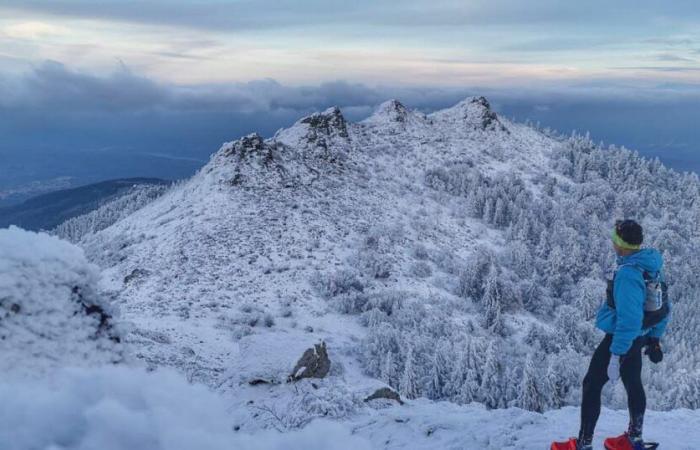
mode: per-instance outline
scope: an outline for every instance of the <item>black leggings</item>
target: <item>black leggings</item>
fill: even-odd
[[[601,408],[601,395],[603,387],[609,379],[607,373],[607,369],[611,357],[610,346],[612,342],[612,334],[607,334],[593,354],[588,371],[584,379],[582,389],[581,426],[578,440],[584,444],[589,444],[592,440],[597,421],[599,417]],[[630,423],[628,431],[631,436],[641,436],[646,405],[646,398],[641,378],[642,360],[641,350],[644,344],[644,338],[640,337],[635,340],[627,354],[621,361],[620,375],[628,397],[628,406],[630,417]]]

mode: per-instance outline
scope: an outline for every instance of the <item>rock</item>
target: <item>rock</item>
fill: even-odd
[[[125,276],[123,280],[124,284],[128,284],[132,281],[146,276],[150,273],[149,272],[143,269],[137,268],[135,268],[131,273],[126,276]]]
[[[249,381],[248,384],[252,386],[255,386],[263,384],[275,384],[274,380],[269,380],[257,378],[256,378]]]
[[[377,390],[371,395],[364,399],[365,403],[366,402],[376,399],[382,399],[394,400],[398,402],[398,403],[402,405],[405,403],[401,399],[398,393],[388,387],[384,387]]]
[[[300,122],[308,125],[313,132],[309,134],[309,140],[315,140],[321,135],[330,136],[336,134],[342,137],[348,137],[347,124],[340,110],[337,106],[333,106],[322,113],[316,113],[310,116],[303,118]]]
[[[325,342],[322,341],[320,344],[314,344],[314,347],[306,350],[296,365],[294,369],[288,378],[288,382],[297,381],[303,378],[323,378],[330,372],[330,360],[328,356]]]

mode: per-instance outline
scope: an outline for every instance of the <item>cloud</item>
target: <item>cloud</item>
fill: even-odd
[[[658,44],[668,46],[691,46],[696,44],[698,42],[695,40],[690,38],[674,37],[657,37],[653,38],[645,39],[641,42],[645,43]]]
[[[351,2],[340,0],[241,0],[234,2],[219,0],[161,0],[139,1],[107,0],[103,1],[83,0],[64,1],[48,0],[4,0],[4,7],[35,13],[119,21],[172,25],[233,31],[306,27],[310,25],[375,26],[389,27],[408,26],[417,28],[480,25],[550,23],[579,23],[586,20],[595,23],[650,23],[669,18],[685,20],[700,15],[694,1],[688,0],[660,3],[650,0],[621,0],[613,3],[601,0],[591,0],[587,2],[563,2],[556,0],[540,0],[529,2],[517,0],[476,0],[468,2],[460,0],[407,0],[400,2],[378,2],[370,0],[358,0]]]
[[[35,39],[50,36],[64,35],[70,33],[67,28],[39,21],[28,21],[9,25],[2,29],[2,32],[7,36],[12,38],[27,39]]]
[[[268,78],[241,83],[203,84],[184,86],[159,82],[139,74],[122,65],[109,73],[100,75],[76,70],[56,62],[44,62],[22,76],[0,75],[0,162],[0,180],[22,182],[68,175],[91,180],[130,176],[186,176],[223,143],[255,131],[266,137],[315,111],[337,104],[349,120],[357,121],[367,117],[378,103],[395,97],[408,106],[428,112],[453,105],[469,95],[485,95],[498,112],[518,120],[529,119],[562,131],[589,130],[595,138],[636,148],[650,147],[645,143],[672,139],[698,149],[697,123],[700,119],[700,85],[687,82],[666,83],[662,85],[639,85],[632,80],[595,78],[537,88],[500,89],[476,86],[453,88],[430,86],[387,86],[335,81],[312,85],[292,86]],[[152,155],[160,156],[155,164]]]
[[[696,98],[700,93],[700,85],[671,83],[648,86],[634,80],[600,78],[575,80],[560,84],[552,83],[546,88],[496,88],[484,86],[447,87],[370,85],[339,80],[310,85],[292,86],[283,84],[273,79],[261,79],[237,83],[177,85],[157,81],[135,73],[122,63],[110,73],[102,75],[74,70],[54,61],[45,61],[21,76],[0,76],[0,109],[7,111],[37,111],[50,115],[163,113],[167,114],[230,113],[253,114],[274,112],[299,116],[334,105],[354,111],[366,111],[390,98],[397,98],[412,107],[427,111],[451,105],[470,95],[487,95],[499,100],[526,99],[537,106],[552,98],[565,98],[577,101],[595,99],[654,99],[661,93],[667,99]],[[619,68],[626,70],[681,71],[698,71],[700,68],[681,66],[641,66]]]
[[[700,71],[700,67],[674,66],[629,66],[625,67],[613,67],[613,69],[620,70],[637,70],[657,72],[695,72]]]
[[[528,52],[553,51],[578,50],[589,50],[593,47],[599,47],[618,43],[616,39],[609,38],[593,37],[586,38],[582,37],[567,38],[555,37],[526,40],[501,47],[501,50],[509,51]]]
[[[695,62],[695,60],[690,58],[684,57],[679,56],[679,55],[668,53],[663,53],[656,56],[656,60],[660,61],[683,62]]]
[[[34,68],[32,72],[19,79],[5,78],[0,80],[0,106],[7,108],[45,108],[54,111],[81,111],[100,110],[105,111],[146,109],[165,101],[169,94],[163,87],[146,78],[134,75],[125,66],[106,77],[100,77],[68,70],[62,63],[47,61]]]

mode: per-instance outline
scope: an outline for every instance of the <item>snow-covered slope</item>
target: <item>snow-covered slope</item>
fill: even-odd
[[[700,232],[687,226],[687,217],[700,217],[697,179],[673,180],[674,174],[613,149],[608,167],[589,140],[576,137],[567,142],[497,116],[483,97],[468,98],[451,108],[427,115],[409,110],[395,100],[380,105],[372,116],[359,123],[349,123],[337,107],[313,114],[267,140],[255,134],[225,144],[194,177],[106,229],[87,236],[80,242],[90,260],[102,268],[100,294],[119,307],[125,351],[149,368],[168,367],[215,390],[227,405],[232,425],[242,432],[257,432],[262,428],[297,429],[320,417],[340,420],[356,434],[370,439],[374,448],[540,448],[552,438],[564,438],[576,432],[575,410],[550,411],[544,416],[514,408],[490,412],[483,408],[518,406],[539,411],[577,402],[578,384],[597,336],[587,319],[600,294],[602,268],[610,254],[603,241],[611,214],[625,215],[625,206],[644,202],[630,197],[611,175],[624,172],[629,189],[638,189],[636,183],[654,187],[649,224],[662,251],[674,240],[659,232],[669,224],[690,243]],[[303,351],[324,340],[332,363],[328,377],[286,383]],[[693,405],[697,361],[681,361],[688,372],[663,379],[646,369],[655,396],[669,379],[680,380],[667,405]],[[409,402],[403,406],[363,399],[388,383]],[[684,277],[695,263],[692,244],[672,257],[683,258],[670,277]],[[657,426],[677,417],[660,413],[649,419],[649,437],[673,439]],[[694,338],[672,337],[669,358],[677,364]],[[620,385],[606,390],[606,401],[618,407],[624,403]],[[677,290],[678,311],[694,311],[683,291]],[[610,412],[609,432],[620,432],[622,414]],[[686,186],[675,203],[667,201],[680,185]],[[694,411],[682,415],[691,424],[700,420]],[[522,394],[529,385],[535,386],[536,398]],[[424,397],[464,403],[435,402]]]
[[[106,289],[115,292],[124,317],[136,325],[130,339],[139,346],[139,355],[150,363],[189,367],[195,378],[217,386],[239,357],[238,350],[245,342],[266,339],[300,343],[302,347],[320,339],[328,340],[334,352],[352,352],[364,332],[351,319],[338,317],[335,308],[321,297],[311,283],[324,275],[352,265],[374,271],[375,291],[390,285],[417,295],[453,300],[439,277],[420,279],[410,273],[415,248],[451,247],[466,257],[478,242],[497,244],[500,235],[474,220],[457,216],[438,201],[423,182],[427,169],[471,164],[487,171],[533,175],[556,143],[533,130],[496,117],[483,98],[473,98],[428,117],[406,109],[396,101],[383,104],[372,117],[360,124],[347,123],[337,108],[307,117],[267,141],[254,134],[224,145],[192,180],[94,237],[85,245],[91,258],[105,268]],[[428,236],[420,231],[425,220],[439,225],[445,232]],[[381,246],[381,259],[357,250],[363,246]]]

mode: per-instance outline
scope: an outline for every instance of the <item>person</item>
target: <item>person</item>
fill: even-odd
[[[596,327],[607,333],[594,352],[582,385],[581,423],[578,438],[572,438],[566,442],[553,443],[551,450],[591,450],[594,431],[600,414],[602,389],[607,382],[622,379],[627,395],[630,419],[628,429],[623,435],[605,440],[605,447],[610,450],[641,450],[646,448],[642,435],[646,403],[646,398],[641,376],[643,347],[652,362],[659,363],[663,357],[660,341],[667,327],[670,310],[663,290],[663,299],[656,307],[656,312],[644,313],[651,310],[648,306],[649,281],[665,287],[662,270],[663,261],[659,252],[651,248],[642,249],[643,229],[635,220],[616,221],[612,236],[613,247],[617,255],[617,269],[608,290],[608,300],[601,305],[596,318]]]

